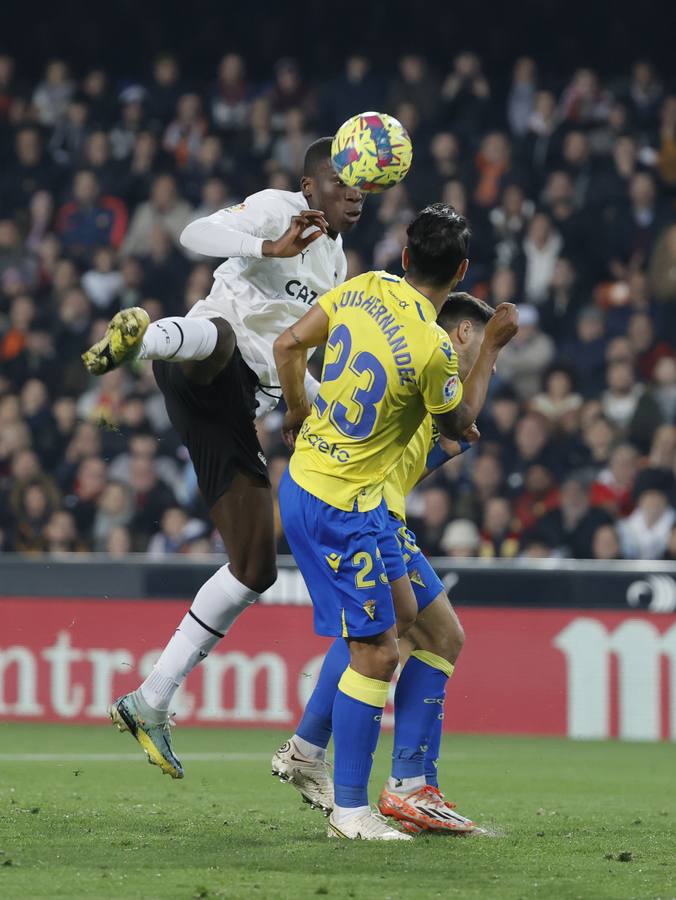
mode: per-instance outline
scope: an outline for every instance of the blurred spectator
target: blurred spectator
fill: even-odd
[[[507,102],[507,116],[511,131],[515,136],[520,138],[526,134],[534,110],[537,87],[537,72],[534,60],[529,57],[520,57],[515,63],[512,82]]]
[[[388,108],[395,109],[403,103],[408,103],[413,105],[423,121],[429,121],[435,117],[437,109],[438,88],[435,80],[428,69],[426,61],[421,55],[413,54],[406,54],[399,59],[398,66],[398,73],[393,80],[387,102]]]
[[[638,470],[639,456],[638,452],[632,444],[620,444],[611,452],[608,467],[600,471],[591,487],[591,502],[593,506],[600,506],[607,510],[613,517],[626,516],[632,511],[633,505],[632,493]]]
[[[294,177],[299,179],[302,174],[304,158],[307,148],[317,137],[306,128],[305,115],[302,109],[292,108],[286,112],[283,133],[275,142],[273,149],[273,157],[280,167]]]
[[[67,553],[87,551],[88,547],[81,541],[78,535],[74,518],[70,513],[64,510],[57,510],[51,515],[44,528],[45,546],[45,552],[54,555],[67,554]]]
[[[606,524],[598,527],[594,533],[592,544],[592,550],[593,558],[604,561],[621,559],[621,549],[619,540],[616,529],[612,524]]]
[[[179,66],[176,57],[168,53],[162,53],[155,60],[153,67],[152,79],[148,89],[144,94],[148,117],[160,125],[166,125],[174,114],[176,110],[178,100],[181,93],[180,74]]]
[[[451,507],[451,501],[449,495],[444,489],[435,487],[428,487],[422,493],[423,508],[421,518],[413,517],[414,529],[420,547],[426,555],[431,556],[443,555],[444,551],[441,544],[441,540],[450,517]]]
[[[44,78],[36,88],[32,99],[40,124],[46,126],[54,126],[60,118],[66,111],[68,103],[75,87],[69,77],[68,67],[64,61],[54,60],[47,65]]]
[[[105,551],[111,531],[117,527],[129,525],[133,514],[131,493],[126,483],[109,480],[95,502],[97,507],[91,531],[93,538],[94,550]]]
[[[667,546],[663,558],[670,561],[676,561],[676,525],[673,525],[669,535]]]
[[[170,488],[163,482],[158,479],[152,460],[142,456],[138,456],[131,459],[129,482],[132,493],[134,511],[131,526],[133,533],[138,536],[140,545],[137,549],[144,549],[150,536],[158,529],[163,515],[167,508],[176,505],[176,500]]]
[[[107,311],[122,289],[123,283],[123,274],[115,268],[115,255],[109,247],[100,247],[93,253],[92,268],[85,272],[82,278],[82,286],[90,301],[100,310]]]
[[[499,363],[499,375],[502,380],[508,382],[523,401],[529,399],[537,393],[544,372],[552,361],[555,354],[555,346],[552,338],[542,332],[539,327],[539,314],[535,307],[523,304],[519,309],[519,330],[516,336],[501,352]]]
[[[591,558],[593,537],[598,527],[605,524],[611,524],[612,520],[609,514],[602,510],[591,506],[589,495],[589,486],[584,478],[570,475],[561,486],[560,503],[559,508],[546,513],[536,522],[535,531],[551,546],[557,548],[561,555],[578,559]]]
[[[491,92],[490,84],[483,73],[481,61],[477,55],[470,52],[461,52],[454,60],[452,70],[443,82],[441,93],[444,109],[443,115],[446,122],[453,125],[453,130],[463,138],[474,140],[477,133],[481,132],[484,121],[488,114]]]
[[[605,354],[606,345],[603,313],[599,309],[590,306],[583,309],[577,317],[575,338],[564,343],[561,352],[562,359],[572,366],[580,377],[580,382],[584,396],[593,396],[598,394],[604,384]]]
[[[629,98],[635,116],[642,127],[650,126],[655,122],[663,89],[652,64],[646,60],[634,62],[629,89]]]
[[[228,53],[221,60],[218,71],[218,78],[211,90],[210,99],[210,110],[211,118],[216,128],[222,131],[233,131],[245,128],[249,107],[251,91],[247,82],[244,62],[241,56],[235,53]]]
[[[167,508],[161,518],[161,530],[152,536],[148,544],[147,552],[151,558],[159,558],[169,555],[186,552],[190,544],[203,535],[206,529],[204,523],[197,519],[190,519],[184,509],[175,506]]]
[[[105,551],[110,557],[115,558],[122,557],[129,553],[133,550],[131,534],[128,528],[121,526],[115,526],[109,533],[105,545]]]
[[[609,107],[609,96],[601,87],[596,73],[590,69],[580,69],[575,72],[572,80],[561,96],[561,110],[563,118],[576,124],[589,125],[607,116]]]
[[[4,215],[9,214],[13,215],[18,211],[28,206],[35,191],[41,189],[47,190],[59,186],[59,179],[52,167],[45,157],[41,135],[35,127],[21,127],[16,133],[14,141],[14,159],[10,159],[6,164],[1,182],[0,198]]]
[[[153,182],[150,198],[147,202],[140,204],[133,215],[128,233],[122,249],[124,253],[139,256],[148,255],[152,248],[152,237],[157,225],[169,234],[176,245],[181,232],[192,218],[192,213],[189,204],[179,198],[175,180],[171,175],[160,175]]]
[[[441,541],[441,547],[444,553],[451,558],[458,557],[464,558],[477,556],[481,545],[481,538],[478,528],[470,519],[457,519],[446,526]]]
[[[663,182],[672,188],[676,183],[676,95],[672,95],[665,98],[661,112],[660,143],[658,161],[658,169]]]
[[[346,58],[342,75],[329,83],[322,98],[321,109],[322,119],[326,124],[323,130],[328,133],[341,123],[353,115],[355,110],[381,109],[383,90],[381,82],[373,73],[371,61],[364,54],[354,53]]]
[[[633,366],[628,362],[619,361],[608,364],[606,376],[607,388],[601,397],[604,416],[612,423],[622,429],[628,426],[636,410],[639,401],[644,391],[644,386],[636,382]]]
[[[496,496],[488,500],[485,505],[481,531],[480,556],[486,558],[500,557],[509,558],[516,556],[519,548],[519,542],[513,526],[512,510],[509,501],[503,497]]]
[[[657,300],[662,301],[676,302],[676,225],[672,225],[663,231],[656,243],[650,260],[649,273],[653,294]]]
[[[533,464],[526,469],[523,479],[523,488],[516,496],[514,502],[514,516],[520,530],[525,532],[532,529],[538,519],[546,513],[558,507],[559,503],[559,491],[552,472],[542,464]]]
[[[179,169],[186,168],[188,164],[197,158],[202,140],[207,128],[207,123],[202,113],[202,106],[199,94],[189,93],[181,96],[177,104],[176,117],[168,126],[164,135],[163,145],[166,151],[172,154]]]
[[[296,60],[288,57],[279,60],[274,67],[274,81],[267,94],[270,106],[271,123],[273,130],[280,131],[284,128],[286,113],[293,108],[297,108],[306,112],[310,111],[312,101],[309,88],[303,83],[299,66]]]
[[[493,206],[497,200],[505,178],[511,169],[510,146],[504,135],[498,132],[494,132],[487,135],[482,141],[475,161],[476,173],[476,187],[474,193],[474,200],[479,207],[486,208]]]
[[[532,400],[529,407],[542,414],[555,425],[560,424],[564,419],[569,418],[571,413],[576,413],[582,406],[583,398],[573,390],[573,381],[569,367],[554,364],[544,375],[544,392],[537,394]]]
[[[524,290],[525,296],[528,302],[538,304],[544,303],[547,297],[552,284],[555,267],[563,246],[563,242],[560,235],[552,228],[551,220],[543,213],[539,213],[534,216],[529,225],[527,235],[523,243],[523,251],[525,259]]]
[[[660,559],[666,552],[670,537],[670,533],[676,521],[676,512],[662,491],[650,489],[644,491],[639,497],[636,510],[627,518],[619,523],[618,528],[623,557],[631,559]]]
[[[127,228],[127,212],[124,203],[118,198],[100,195],[98,181],[92,172],[83,169],[74,176],[72,191],[72,199],[62,206],[58,213],[56,227],[64,247],[74,258],[89,261],[95,248],[106,245],[118,248],[122,242]]]

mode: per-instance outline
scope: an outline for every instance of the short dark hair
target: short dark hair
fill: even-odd
[[[330,159],[331,153],[331,146],[334,138],[330,136],[326,136],[318,139],[311,144],[307,149],[305,154],[303,172],[304,176],[311,177],[315,175],[319,166],[325,161]]]
[[[425,283],[436,285],[443,285],[451,281],[461,263],[467,258],[471,233],[467,220],[451,205],[436,203],[428,206],[419,212],[407,228],[409,259],[408,272]]]
[[[437,322],[445,331],[450,331],[463,320],[469,320],[481,325],[487,324],[494,314],[494,310],[488,303],[465,292],[451,292],[438,314]]]

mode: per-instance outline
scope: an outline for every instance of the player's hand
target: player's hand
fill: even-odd
[[[460,443],[440,435],[439,440],[442,449],[447,453],[449,457],[454,458],[462,454],[463,449]],[[480,440],[480,433],[475,422],[463,432],[461,440],[473,445]]]
[[[513,303],[500,303],[496,309],[495,313],[486,326],[484,338],[484,344],[490,351],[497,352],[509,342],[518,332],[518,309]]]
[[[312,243],[328,231],[328,224],[322,211],[309,209],[292,218],[290,225],[286,232],[275,241],[267,240],[263,241],[262,253],[264,257],[273,258],[290,258],[302,253]],[[308,228],[315,228],[310,234],[303,237]]]
[[[467,442],[471,444],[477,443],[480,438],[480,432],[475,422],[471,424],[465,431],[462,436],[462,440]]]
[[[297,436],[304,421],[310,411],[309,407],[304,410],[287,410],[284,416],[282,427],[282,434],[283,440],[288,449],[292,451],[294,450]]]

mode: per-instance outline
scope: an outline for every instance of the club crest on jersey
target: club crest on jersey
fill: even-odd
[[[459,381],[457,375],[453,375],[445,382],[443,389],[443,397],[445,402],[451,402],[455,397],[457,393]]]
[[[372,621],[375,619],[375,613],[376,601],[372,599],[364,602],[363,608],[366,613]]]
[[[426,586],[420,574],[418,569],[413,569],[409,574],[410,581],[424,588]]]
[[[230,212],[238,212],[243,210],[247,207],[245,201],[240,203],[226,208],[225,211]]]
[[[334,572],[337,573],[340,563],[342,559],[342,556],[334,552],[330,554],[325,556],[326,561]]]

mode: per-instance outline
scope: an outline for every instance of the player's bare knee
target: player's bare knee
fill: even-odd
[[[410,610],[397,610],[397,617],[396,621],[398,634],[401,637],[405,635],[414,624],[416,620],[417,610]]]
[[[230,568],[235,578],[252,590],[262,594],[274,585],[277,579],[277,569],[275,560],[258,559],[248,559],[241,564],[231,559]]]
[[[225,365],[231,358],[234,352],[236,345],[236,336],[231,324],[224,319],[219,317],[211,320],[216,327],[218,334],[216,345],[210,358]]]
[[[397,642],[395,641],[380,645],[377,649],[377,657],[375,661],[378,671],[378,675],[372,676],[384,681],[389,681],[393,676],[399,661],[399,651]]]

